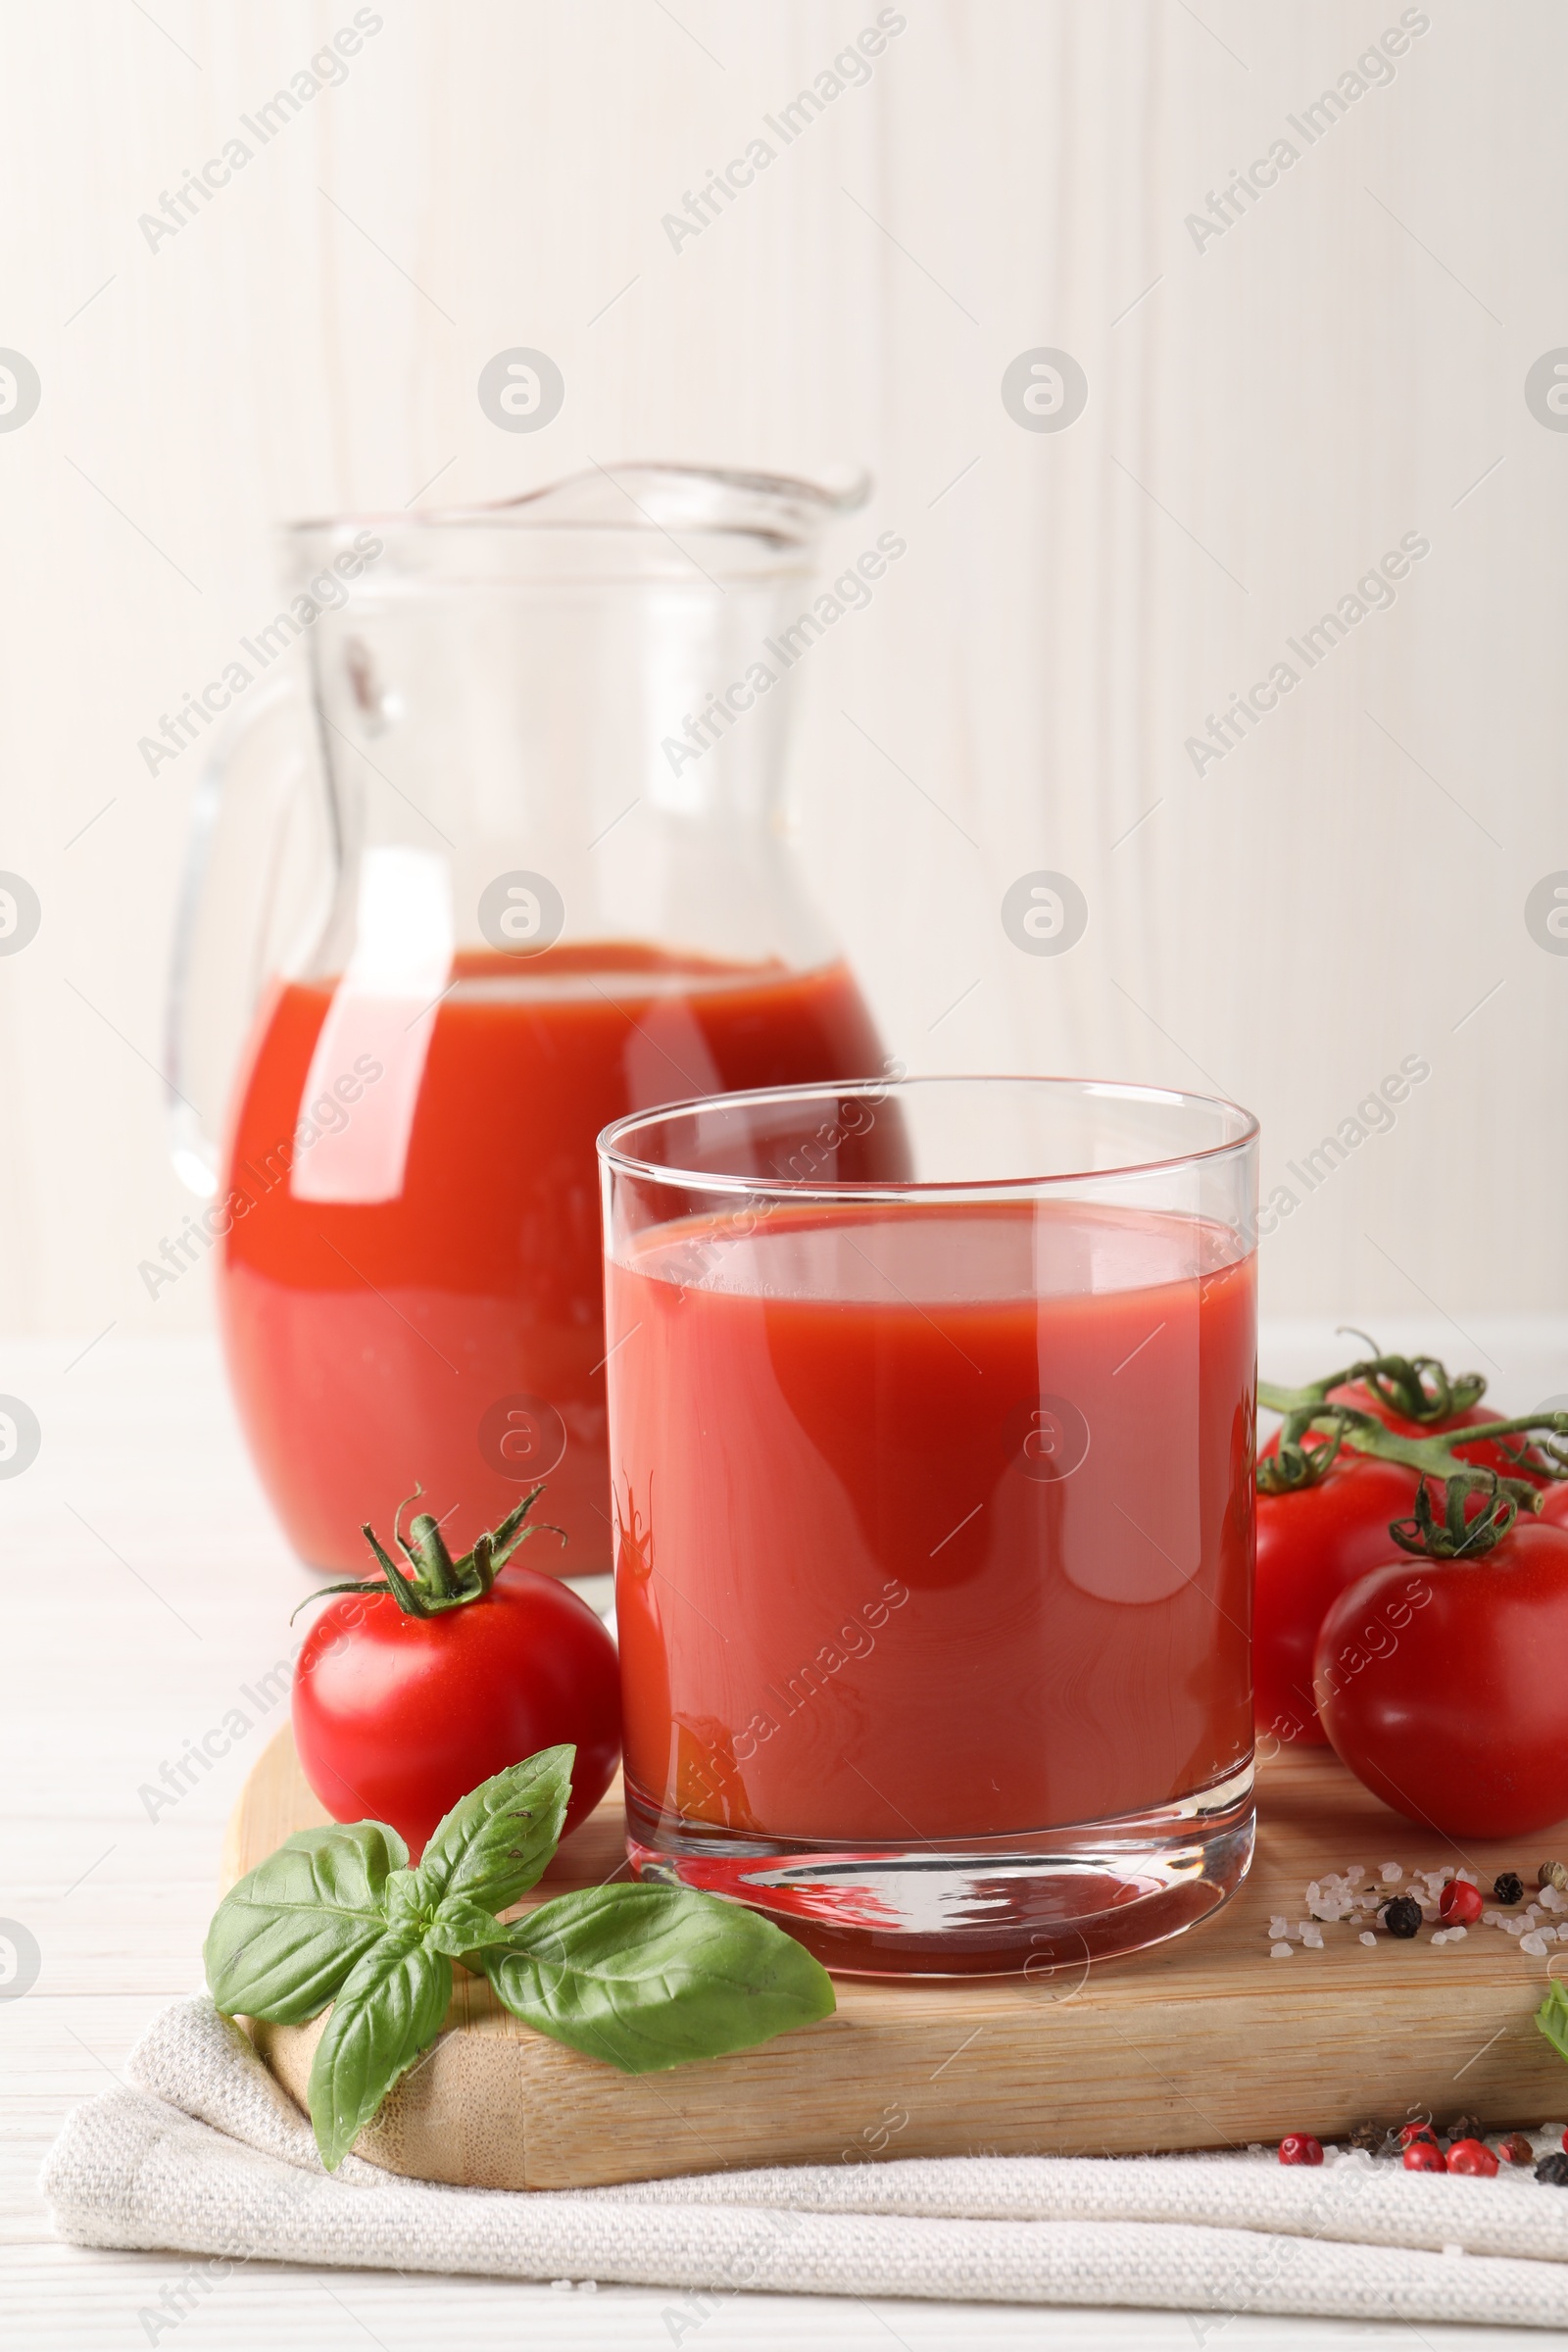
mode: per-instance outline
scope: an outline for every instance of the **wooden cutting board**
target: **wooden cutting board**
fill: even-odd
[[[1368,2116],[1386,2125],[1427,2112],[1442,2126],[1463,2110],[1497,2128],[1531,2126],[1568,2112],[1568,2070],[1532,2025],[1554,1951],[1534,1959],[1496,1930],[1475,1927],[1460,1944],[1356,1940],[1357,1921],[1323,1928],[1325,1949],[1270,1958],[1269,1918],[1304,1919],[1306,1884],[1330,1869],[1469,1865],[1486,1889],[1504,1867],[1532,1880],[1540,1856],[1568,1851],[1568,1836],[1541,1833],[1517,1848],[1452,1846],[1390,1814],[1325,1751],[1283,1757],[1261,1773],[1258,1853],[1247,1886],[1217,1917],[1155,1950],[1033,1984],[1017,1979],[918,1984],[838,1980],[838,2014],[746,2054],[630,2078],[529,2031],[461,1968],[445,2034],[357,2143],[359,2153],[399,2174],[488,2187],[557,2189],[765,2164],[974,2154],[1102,2154],[1267,2143],[1294,2130],[1338,2136]],[[297,1830],[324,1822],[284,1729],[257,1761],[227,1829],[224,1889]],[[537,1899],[612,1876],[624,1850],[615,1790],[546,1871]],[[250,2029],[276,2077],[301,2106],[320,2024]]]

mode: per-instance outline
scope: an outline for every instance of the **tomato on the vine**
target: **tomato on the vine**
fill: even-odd
[[[1390,1558],[1389,1525],[1411,1508],[1417,1481],[1403,1465],[1342,1451],[1318,1484],[1281,1494],[1259,1494],[1256,1500],[1256,1566],[1253,1620],[1254,1719],[1259,1732],[1287,1744],[1325,1745],[1328,1738],[1319,1721],[1312,1689],[1313,1658],[1318,1632],[1328,1609],[1346,1587]]]
[[[620,1747],[619,1665],[612,1638],[586,1601],[558,1580],[505,1562],[532,1530],[522,1525],[538,1488],[460,1560],[450,1558],[435,1520],[422,1512],[412,1520],[409,1541],[393,1528],[406,1564],[400,1568],[366,1529],[384,1578],[326,1589],[332,1596],[303,1643],[292,1690],[293,1735],[306,1779],[337,1821],[380,1820],[400,1832],[416,1863],[437,1823],[470,1788],[542,1748],[569,1742],[577,1747],[564,1837],[597,1805],[613,1776]]]
[[[1410,1512],[1419,1483],[1419,1473],[1401,1462],[1377,1458],[1343,1442],[1316,1482],[1280,1493],[1268,1493],[1266,1467],[1259,1482],[1253,1636],[1254,1716],[1259,1733],[1286,1744],[1323,1745],[1327,1740],[1312,1695],[1313,1656],[1319,1630],[1330,1606],[1350,1584],[1391,1557],[1390,1523]],[[1479,1401],[1485,1383],[1479,1375],[1451,1376],[1436,1358],[1372,1357],[1339,1377],[1315,1384],[1312,1396],[1371,1416],[1396,1437],[1421,1440],[1498,1422],[1503,1418]],[[1481,1438],[1451,1448],[1457,1463],[1534,1481],[1544,1478],[1500,1446]],[[1308,1457],[1334,1443],[1329,1432],[1310,1429],[1300,1441]],[[1279,1454],[1280,1432],[1273,1433],[1258,1450],[1260,1467]],[[1568,1484],[1564,1483],[1564,1514],[1568,1521]]]
[[[1362,1783],[1396,1811],[1454,1838],[1504,1838],[1544,1829],[1568,1816],[1568,1680],[1559,1669],[1568,1652],[1568,1528],[1530,1517],[1511,1524],[1499,1513],[1500,1533],[1486,1549],[1474,1544],[1472,1520],[1462,1555],[1390,1559],[1342,1592],[1324,1618],[1316,1647],[1314,1681],[1319,1712],[1336,1751]],[[1463,1523],[1464,1498],[1449,1490],[1449,1531]],[[1433,1524],[1423,1489],[1416,1518]]]
[[[1468,1402],[1458,1409],[1424,1419],[1413,1418],[1359,1381],[1343,1384],[1330,1391],[1328,1401],[1370,1412],[1396,1434],[1413,1438],[1447,1434],[1465,1427],[1483,1431],[1487,1424],[1499,1422],[1504,1416],[1478,1401]],[[1500,1475],[1536,1475],[1513,1454],[1506,1453],[1502,1447],[1478,1436],[1477,1442],[1454,1448],[1455,1454],[1464,1463],[1496,1471]]]
[[[1568,1481],[1556,1481],[1545,1488],[1542,1500],[1540,1516],[1545,1523],[1568,1527]]]

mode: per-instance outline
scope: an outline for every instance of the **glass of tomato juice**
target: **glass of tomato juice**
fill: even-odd
[[[639,1876],[704,1887],[765,1909],[848,1974],[1049,1974],[1069,1987],[1079,1967],[1178,1934],[1223,1902],[1247,1874],[1254,1838],[1250,1627],[1253,1542],[1256,1120],[1226,1102],[1134,1086],[1044,1078],[957,1077],[777,1088],[624,1117],[602,1134],[610,1424],[630,1859]]]

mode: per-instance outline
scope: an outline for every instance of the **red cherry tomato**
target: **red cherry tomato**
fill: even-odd
[[[1544,1493],[1540,1517],[1545,1523],[1568,1527],[1568,1481],[1559,1481],[1548,1485]]]
[[[1330,1392],[1330,1400],[1371,1413],[1396,1434],[1414,1438],[1450,1433],[1464,1427],[1482,1428],[1504,1417],[1487,1405],[1476,1403],[1458,1412],[1431,1421],[1417,1422],[1403,1415],[1359,1383],[1344,1384]],[[1474,1444],[1457,1448],[1460,1459],[1476,1466],[1492,1468],[1503,1474],[1517,1474],[1517,1465],[1504,1454],[1500,1446],[1479,1440]],[[1517,1437],[1508,1442],[1518,1446],[1525,1442]]]
[[[1348,1586],[1391,1557],[1390,1523],[1410,1513],[1419,1481],[1406,1467],[1343,1451],[1318,1485],[1280,1495],[1258,1494],[1256,1505],[1256,1569],[1253,1626],[1254,1715],[1258,1731],[1288,1744],[1322,1745],[1328,1738],[1318,1719],[1312,1689],[1313,1656],[1319,1629],[1331,1604]]]
[[[1568,1654],[1568,1529],[1531,1519],[1519,1521],[1492,1550],[1470,1560],[1393,1559],[1351,1585],[1326,1612],[1315,1656],[1315,1687],[1321,1720],[1337,1752],[1363,1783],[1396,1811],[1454,1838],[1504,1838],[1546,1827],[1568,1816],[1568,1681],[1556,1664]]]
[[[615,1772],[620,1737],[618,1663],[614,1643],[594,1611],[564,1584],[525,1568],[504,1568],[489,1594],[428,1618],[405,1615],[387,1591],[338,1594],[320,1612],[303,1644],[292,1690],[294,1738],[307,1781],[337,1821],[379,1820],[400,1831],[416,1862],[441,1816],[477,1784],[543,1747],[570,1741],[577,1749],[564,1836],[598,1804]]]
[[[1285,1744],[1321,1745],[1327,1741],[1312,1696],[1312,1663],[1318,1633],[1330,1605],[1349,1584],[1390,1558],[1389,1524],[1409,1515],[1419,1480],[1409,1468],[1359,1454],[1343,1444],[1336,1460],[1319,1485],[1281,1495],[1258,1494],[1253,1642],[1254,1716],[1258,1732]],[[1417,1438],[1496,1421],[1502,1417],[1482,1404],[1430,1423],[1410,1421],[1357,1383],[1344,1384],[1330,1393],[1331,1400],[1371,1413],[1396,1434]],[[1516,1475],[1516,1469],[1496,1446],[1480,1441],[1456,1449],[1465,1462]],[[1277,1431],[1259,1448],[1264,1457],[1278,1452]],[[1563,1523],[1568,1525],[1568,1481],[1560,1488]],[[1309,1449],[1325,1442],[1314,1433],[1305,1440]]]

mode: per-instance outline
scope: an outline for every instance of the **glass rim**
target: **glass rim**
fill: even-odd
[[[776,534],[788,544],[809,545],[821,524],[864,507],[871,494],[871,476],[861,467],[828,468],[819,479],[744,467],[710,466],[678,461],[635,460],[596,468],[615,488],[619,475],[648,480],[676,495],[686,485],[700,485],[742,502],[748,499],[777,508],[771,526],[749,513],[743,520],[691,517],[678,523],[685,536],[760,538]],[[579,472],[504,499],[401,511],[356,511],[284,519],[277,527],[285,545],[325,534],[368,526],[416,539],[446,531],[476,531],[576,533],[598,540],[619,536],[644,539],[663,526],[631,501],[633,512],[609,517],[572,510],[566,495],[595,480],[591,473]],[[792,530],[788,518],[793,514],[801,518]]]
[[[1153,1177],[1241,1154],[1255,1145],[1261,1131],[1257,1116],[1225,1098],[1113,1080],[999,1072],[912,1075],[756,1089],[686,1099],[629,1113],[604,1127],[597,1139],[598,1157],[605,1172],[679,1189],[740,1197],[828,1200],[964,1198],[980,1193],[1033,1195],[1050,1188]],[[830,1183],[817,1179],[759,1178],[658,1163],[635,1156],[624,1145],[637,1131],[682,1115],[809,1101],[885,1100],[924,1087],[978,1088],[1014,1087],[1214,1111],[1241,1121],[1240,1131],[1220,1142],[1102,1168],[1082,1168],[1040,1175],[925,1180],[885,1178]]]

